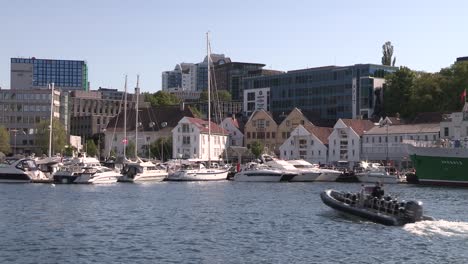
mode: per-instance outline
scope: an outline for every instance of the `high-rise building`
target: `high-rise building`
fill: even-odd
[[[358,64],[349,66],[329,66],[290,71],[282,74],[267,76],[252,77],[244,79],[244,87],[248,95],[258,89],[270,88],[269,110],[274,114],[289,113],[295,106],[314,114],[316,118],[327,120],[336,120],[340,118],[369,118],[382,111],[384,78],[386,74],[396,71],[396,67],[368,64]],[[244,111],[253,111],[256,109],[244,109]]]
[[[88,71],[86,61],[70,60],[37,59],[33,57],[31,58],[11,58],[11,80],[10,87],[12,90],[37,89],[47,89],[49,83],[54,83],[56,89],[64,91],[77,90],[83,90],[87,91],[89,89],[88,78]]]

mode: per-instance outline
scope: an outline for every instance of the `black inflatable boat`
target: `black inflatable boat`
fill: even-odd
[[[423,210],[422,203],[418,201],[398,201],[389,196],[375,196],[362,190],[360,193],[354,193],[342,192],[334,190],[327,190],[321,193],[321,200],[327,205],[339,211],[360,217],[378,223],[391,226],[401,226],[410,223],[426,220],[433,220],[433,218],[428,216],[423,216]]]

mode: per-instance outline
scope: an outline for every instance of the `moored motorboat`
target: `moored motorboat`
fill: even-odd
[[[260,182],[271,182],[290,181],[298,174],[294,173],[288,172],[273,168],[263,164],[252,163],[248,163],[243,167],[241,171],[235,174],[233,178],[234,181]]]
[[[395,173],[390,173],[391,170],[377,163],[361,162],[362,171],[355,174],[357,178],[358,178],[360,182],[369,183],[380,183],[393,184],[399,182],[398,177]]]
[[[162,181],[166,178],[168,174],[165,168],[162,167],[149,161],[143,161],[139,160],[136,162],[129,162],[125,164],[122,170],[122,175],[124,175],[117,180],[120,182],[158,182]]]
[[[425,220],[433,220],[433,218],[423,214],[423,209],[421,201],[399,201],[389,196],[384,197],[377,193],[372,192],[363,190],[359,193],[351,193],[338,191],[330,189],[325,191],[320,194],[322,201],[328,206],[341,212],[356,216],[378,223],[391,226],[398,226]],[[364,189],[370,189],[368,187]]]
[[[9,159],[4,162],[0,164],[0,183],[30,183],[33,179],[37,178],[41,178],[42,172],[39,171],[33,159],[26,158],[20,159]]]

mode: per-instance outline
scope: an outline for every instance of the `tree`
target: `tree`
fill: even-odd
[[[382,47],[382,54],[383,52],[382,61],[382,65],[395,66],[396,58],[396,56],[393,60],[393,62],[392,63],[393,50],[394,50],[393,46],[390,41],[387,41]]]
[[[86,142],[86,152],[88,156],[93,156],[93,157],[97,155],[98,151],[97,147],[93,139],[88,139]]]
[[[163,137],[159,138],[155,141],[151,143],[150,147],[150,151],[151,157],[155,157],[161,161],[170,159],[172,156],[172,137],[168,137],[166,138]],[[163,156],[161,158],[161,145],[162,147],[162,154]]]
[[[211,95],[211,100],[227,101],[231,101],[232,97],[228,90],[219,90],[221,91],[217,91],[217,94],[212,92]],[[207,90],[204,90],[200,95],[199,101],[204,102],[208,101],[208,94]]]
[[[131,158],[135,158],[136,157],[135,154],[135,143],[132,141],[128,141],[128,143],[126,147],[126,156]]]
[[[78,150],[75,147],[71,146],[66,146],[64,149],[64,153],[63,153],[64,155],[69,157],[73,156],[74,152]]]
[[[53,118],[52,133],[52,154],[56,152],[60,152],[61,153],[64,149],[65,145],[67,141],[67,135],[64,127],[61,123],[58,118]],[[49,132],[50,120],[41,120],[37,125],[38,134],[37,135],[36,140],[41,152],[41,154],[48,153],[49,143]]]
[[[10,140],[10,136],[7,130],[2,126],[0,126],[0,152],[6,154],[11,152]]]
[[[259,141],[255,141],[251,144],[251,148],[250,149],[252,153],[256,158],[260,157],[260,156],[263,152],[264,147],[263,146]]]
[[[161,106],[172,105],[176,105],[180,103],[180,99],[175,95],[164,91],[159,91],[153,94],[147,93],[145,93],[145,101],[150,102],[151,106]]]
[[[386,76],[386,82],[384,88],[384,100],[383,104],[386,115],[396,115],[396,113],[400,113],[402,117],[408,117],[413,114],[410,109],[410,101],[412,93],[413,86],[415,79],[415,75],[413,71],[406,67],[401,67],[394,73]]]

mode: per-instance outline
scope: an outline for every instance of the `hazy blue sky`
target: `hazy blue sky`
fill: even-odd
[[[360,63],[381,63],[381,45],[388,40],[393,43],[398,66],[403,65],[413,69],[434,72],[451,65],[457,57],[468,56],[468,1],[337,1],[333,0],[319,1],[275,1],[238,0],[234,1],[169,1],[111,1],[105,0],[53,1],[49,0],[33,1],[20,1],[0,0],[0,86],[8,89],[10,85],[10,57],[27,57],[86,60],[89,67],[89,79],[94,90],[100,86],[123,89],[124,75],[129,74],[130,87],[134,87],[137,73],[141,75],[141,87],[143,91],[158,91],[161,87],[161,71],[172,69],[179,62],[200,62],[205,56],[205,32],[210,31],[213,52],[226,54],[234,61],[264,63],[267,68],[286,71],[303,68],[330,65],[348,65]]]

